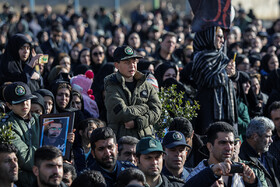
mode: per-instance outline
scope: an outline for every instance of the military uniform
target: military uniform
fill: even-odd
[[[28,121],[24,120],[13,112],[10,112],[4,116],[1,120],[0,126],[6,125],[10,123],[12,124],[12,134],[15,138],[10,141],[17,147],[18,151],[17,155],[19,168],[19,179],[17,183],[20,186],[24,186],[29,187],[35,179],[32,171],[32,167],[34,163],[34,154],[36,150],[39,146],[39,139],[40,133],[39,118],[37,114],[32,114],[32,118]]]
[[[25,117],[28,119],[24,119],[17,114],[12,111],[7,114],[1,118],[0,127],[4,125],[12,124],[12,135],[14,138],[10,140],[18,149],[17,155],[19,168],[19,179],[17,182],[18,186],[30,187],[35,179],[35,176],[33,175],[32,168],[34,164],[34,154],[36,150],[39,146],[40,128],[39,121],[39,116],[36,114],[32,114],[29,118],[30,112],[29,110]],[[4,94],[3,94],[5,101],[9,103],[10,105],[15,106],[36,97],[31,94],[30,88],[25,83],[21,82],[15,82],[8,85],[4,88]]]

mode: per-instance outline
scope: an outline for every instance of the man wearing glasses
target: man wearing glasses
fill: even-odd
[[[47,125],[46,131],[44,139],[44,145],[52,145],[58,148],[63,152],[63,151],[65,147],[65,139],[61,134],[61,133],[63,129],[63,122],[58,119],[53,119],[52,122]]]

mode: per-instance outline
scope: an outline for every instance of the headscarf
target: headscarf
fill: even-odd
[[[35,92],[37,92],[43,96],[43,97],[48,96],[52,98],[53,103],[53,107],[51,113],[53,113],[51,114],[56,113],[56,105],[54,96],[52,92],[46,89],[40,89]]]

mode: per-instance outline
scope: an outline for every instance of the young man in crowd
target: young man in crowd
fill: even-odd
[[[43,187],[47,186],[62,187],[66,187],[66,185],[62,182],[63,172],[63,161],[62,152],[57,148],[53,146],[45,146],[38,148],[35,153],[34,160],[34,165],[32,169],[34,174],[35,175],[37,180],[34,182],[32,187]]]
[[[164,164],[165,162],[162,172],[162,174],[166,176],[173,184],[175,183],[179,186],[183,186],[186,181],[187,178],[191,171],[191,169],[187,168],[184,167],[188,152],[189,151],[186,150],[191,148],[186,142],[185,136],[181,133],[177,131],[170,131],[164,136],[162,145],[163,145],[164,150],[166,153],[166,155],[164,155]]]
[[[19,179],[18,183],[24,187],[30,187],[35,178],[32,172],[32,168],[33,164],[34,154],[39,145],[40,128],[38,115],[30,112],[31,108],[31,99],[34,97],[31,93],[30,89],[26,83],[20,82],[15,82],[4,87],[4,98],[8,107],[12,110],[6,116],[2,118],[0,126],[5,125],[12,123],[12,134],[15,138],[10,141],[16,146],[18,150],[17,155],[18,159],[18,163],[20,170],[19,175]]]
[[[112,129],[108,127],[101,127],[103,128],[98,128],[93,131],[91,135],[91,147],[92,151],[91,152],[95,160],[95,163],[89,167],[92,170],[100,171],[104,178],[108,187],[113,187],[116,181],[117,176],[118,176],[121,171],[128,167],[135,167],[132,163],[128,162],[122,162],[117,160],[117,154],[118,146],[116,142],[116,137]]]
[[[157,140],[151,137],[143,137],[138,143],[136,147],[137,163],[138,167],[145,175],[147,183],[150,187],[173,187],[173,184],[163,175],[161,173],[163,166],[163,156],[165,152],[163,150],[161,143]]]
[[[275,135],[272,137],[273,141],[269,148],[269,153],[275,157],[278,161],[279,164],[280,162],[280,101],[275,101],[269,106],[268,110],[270,117],[270,118],[273,122],[275,126]]]
[[[123,46],[117,48],[114,52],[115,68],[118,69],[118,72],[107,76],[104,80],[105,86],[105,103],[107,110],[107,117],[108,127],[113,129],[118,139],[126,135],[132,136],[138,138],[138,139],[147,136],[154,136],[154,125],[159,119],[161,112],[161,103],[155,90],[151,84],[146,81],[146,77],[137,70],[138,59],[143,57],[136,54],[135,50],[128,46]]]
[[[12,144],[4,143],[0,143],[0,186],[3,187],[12,187],[16,186],[14,184],[18,179],[18,160],[16,155],[17,151],[17,148]]]
[[[208,160],[203,160],[196,166],[187,179],[185,186],[194,186],[207,187],[220,182],[219,179],[222,178],[225,186],[236,186],[240,185],[245,186],[258,186],[258,179],[255,175],[253,171],[247,165],[243,164],[242,165],[243,170],[239,173],[235,173],[232,175],[230,175],[231,167],[233,163],[231,161],[234,149],[234,131],[233,127],[229,124],[225,122],[216,122],[211,124],[207,132],[207,147],[209,151],[210,155]]]

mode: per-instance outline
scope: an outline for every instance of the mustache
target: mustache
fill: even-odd
[[[62,178],[62,176],[58,174],[54,174],[49,177],[51,179],[52,178],[56,178],[57,177]]]
[[[101,160],[105,161],[111,159],[115,160],[115,157],[113,156],[109,156],[105,157]]]

